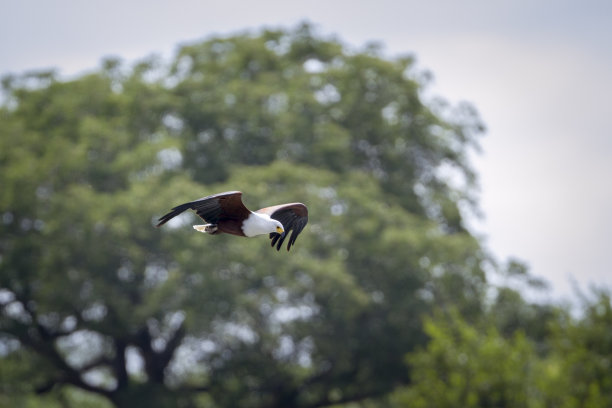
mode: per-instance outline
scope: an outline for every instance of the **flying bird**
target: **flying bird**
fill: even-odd
[[[246,208],[241,199],[242,191],[231,191],[212,195],[174,207],[171,211],[160,218],[156,227],[160,227],[173,218],[189,209],[193,210],[207,223],[203,225],[192,225],[198,231],[214,235],[224,233],[240,236],[251,237],[268,233],[271,240],[271,246],[280,250],[287,235],[291,232],[287,245],[288,252],[307,223],[308,219],[308,209],[303,203],[287,203],[263,208],[253,212]]]

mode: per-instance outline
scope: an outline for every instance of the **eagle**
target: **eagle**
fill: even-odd
[[[193,210],[207,223],[203,225],[193,225],[193,228],[200,232],[214,235],[223,233],[246,237],[252,237],[268,233],[271,240],[271,246],[280,250],[287,235],[291,232],[287,245],[287,252],[293,246],[298,236],[307,224],[308,218],[308,208],[303,204],[298,202],[276,205],[260,209],[254,212],[250,211],[242,202],[242,191],[229,191],[208,196],[173,207],[171,211],[159,218],[156,227],[160,227],[173,218],[189,209]]]

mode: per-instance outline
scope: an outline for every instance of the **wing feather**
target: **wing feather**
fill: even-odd
[[[294,245],[297,238],[308,222],[308,211],[306,206],[301,203],[288,203],[260,209],[256,212],[266,214],[282,223],[285,231],[284,234],[270,233],[271,246],[276,246],[277,250],[280,250],[286,238],[289,237],[287,244],[287,251]]]
[[[242,193],[239,191],[231,191],[212,195],[195,200],[172,208],[170,212],[159,218],[159,222],[155,227],[159,227],[188,209],[194,210],[198,216],[208,223],[216,224],[222,219],[242,219],[247,218],[250,212],[244,205],[241,199]]]

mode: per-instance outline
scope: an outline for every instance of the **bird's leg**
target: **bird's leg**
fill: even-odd
[[[204,225],[194,225],[193,227],[194,229],[203,233],[207,233],[212,234],[216,232],[217,230],[217,225],[215,224],[206,224]]]

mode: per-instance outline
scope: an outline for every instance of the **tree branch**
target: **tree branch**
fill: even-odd
[[[104,355],[102,355],[85,364],[76,369],[81,374],[86,372],[92,369],[102,366],[110,366],[113,364],[113,360]]]
[[[126,352],[127,344],[123,339],[115,339],[115,357],[112,363],[113,370],[115,373],[117,381],[117,389],[119,390],[127,387],[129,380],[127,370],[125,352]]]
[[[186,329],[184,321],[183,321],[174,333],[170,339],[167,343],[164,351],[160,353],[160,364],[165,368],[170,362],[176,350],[180,345],[186,334]]]
[[[164,371],[170,362],[176,350],[180,345],[186,334],[186,330],[184,321],[176,330],[170,339],[166,342],[166,346],[163,351],[157,352],[153,349],[151,343],[153,339],[147,327],[142,328],[132,337],[132,341],[142,352],[145,365],[145,369],[148,376],[151,381],[163,384],[165,375]]]
[[[48,360],[59,372],[55,378],[50,379],[42,385],[36,388],[36,392],[43,393],[50,391],[57,384],[70,384],[87,391],[96,393],[108,397],[111,391],[88,384],[81,378],[81,372],[86,370],[80,369],[76,369],[69,365],[59,351],[55,348],[55,340],[62,335],[57,332],[51,332],[46,327],[39,323],[36,311],[29,307],[26,299],[18,298],[31,318],[31,323],[27,325],[19,322],[13,321],[15,328],[12,333],[24,346]],[[96,364],[101,364],[98,360]]]

